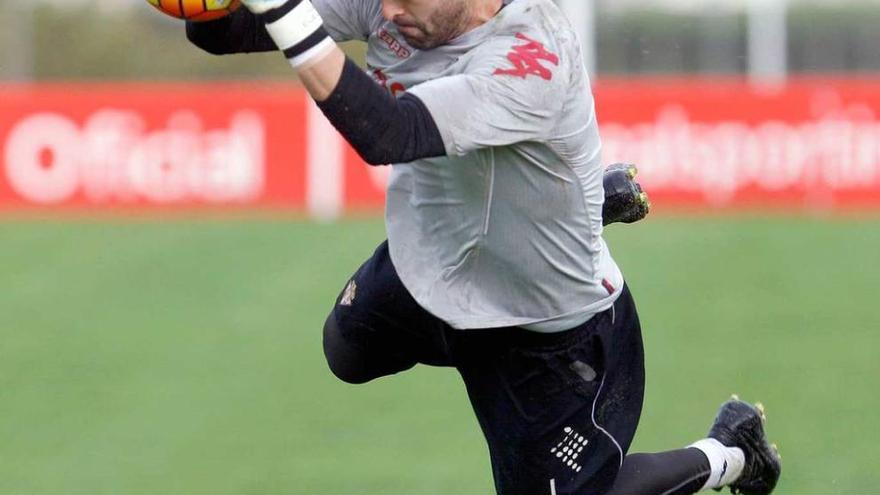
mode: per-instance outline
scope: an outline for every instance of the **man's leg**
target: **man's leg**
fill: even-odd
[[[695,494],[703,488],[711,473],[709,461],[701,451],[691,448],[652,454],[632,454],[627,456],[619,472],[613,488],[609,495],[676,495]]]
[[[635,454],[627,456],[610,495],[686,495],[709,489],[716,489],[729,486],[733,492],[751,495],[766,495],[771,493],[775,487],[781,472],[781,460],[775,447],[767,441],[764,426],[765,417],[762,406],[755,407],[734,397],[723,405],[706,439],[698,441],[686,449],[654,454]]]
[[[343,381],[354,384],[365,383],[374,379],[407,370],[419,363],[448,366],[448,361],[444,337],[445,324],[419,306],[403,286],[390,260],[387,243],[383,243],[353,276],[337,298],[336,304],[325,322],[323,337],[324,352],[331,371]]]
[[[458,332],[451,338],[453,355],[488,444],[498,495],[573,495],[596,494],[629,495],[680,495],[727,485],[748,495],[770,494],[779,476],[779,458],[764,436],[761,410],[735,399],[723,405],[708,438],[685,449],[655,454],[626,455],[641,413],[644,379],[641,333],[634,304],[627,288],[612,308],[581,327],[561,334],[536,334],[515,329]]]
[[[607,493],[611,488],[634,435],[642,407],[644,376],[641,336],[634,304],[626,288],[614,307],[575,329],[555,334],[543,334],[515,328],[459,332],[452,342],[452,354],[466,385],[470,399],[488,444],[497,492],[501,495],[575,495]]]

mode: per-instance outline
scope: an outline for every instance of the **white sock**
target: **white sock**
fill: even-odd
[[[726,447],[716,439],[708,438],[691,444],[688,448],[695,448],[703,452],[709,460],[711,471],[709,478],[706,483],[701,489],[701,491],[709,489],[720,488],[728,485],[736,481],[741,474],[744,467],[745,460],[743,451],[737,447]]]

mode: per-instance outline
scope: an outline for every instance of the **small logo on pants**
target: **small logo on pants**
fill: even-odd
[[[571,427],[564,428],[564,437],[550,452],[564,464],[575,472],[581,472],[582,466],[577,460],[581,454],[585,446],[590,442]]]
[[[351,306],[356,296],[357,287],[355,281],[351,280],[346,287],[344,291],[341,299],[339,304],[343,306]]]

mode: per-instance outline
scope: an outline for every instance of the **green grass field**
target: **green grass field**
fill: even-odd
[[[423,367],[358,388],[335,381],[323,364],[319,328],[339,288],[384,235],[380,221],[368,220],[322,225],[282,220],[244,219],[225,221],[3,221],[0,230],[0,495],[201,494],[462,495],[493,493],[485,447],[455,372]],[[609,228],[609,241],[639,303],[647,347],[648,394],[635,450],[675,449],[704,435],[719,403],[733,392],[767,403],[769,432],[779,444],[786,464],[779,495],[873,494],[880,483],[880,429],[877,425],[880,377],[880,220],[741,219],[658,218],[637,226]]]

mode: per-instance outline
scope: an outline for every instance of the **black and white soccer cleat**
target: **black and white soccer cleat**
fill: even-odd
[[[775,445],[768,442],[764,428],[766,417],[763,405],[759,403],[752,405],[740,400],[735,394],[731,399],[723,404],[708,435],[729,447],[739,447],[744,452],[745,462],[742,474],[730,487],[732,493],[747,495],[768,495],[774,490],[781,473],[781,458]]]
[[[635,178],[638,171],[635,165],[629,164],[613,164],[604,171],[603,182],[605,194],[605,201],[603,207],[603,225],[608,225],[614,223],[633,223],[644,218],[650,210],[650,203],[647,195],[636,181]]]

